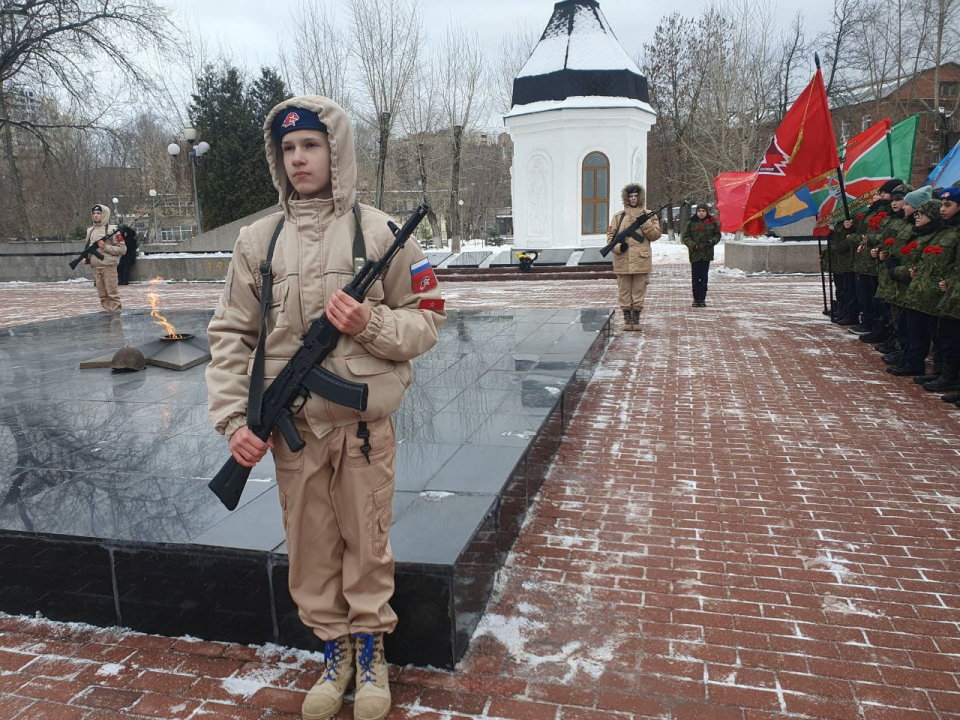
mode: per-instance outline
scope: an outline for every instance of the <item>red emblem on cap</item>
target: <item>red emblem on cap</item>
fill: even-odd
[[[300,118],[296,112],[289,112],[282,124],[283,128],[294,126]]]

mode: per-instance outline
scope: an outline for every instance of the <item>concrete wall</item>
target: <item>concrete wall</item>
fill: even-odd
[[[749,273],[765,272],[772,273],[819,273],[820,269],[817,242],[794,242],[788,241],[773,243],[728,242],[724,243],[724,263],[727,268],[739,269]]]
[[[241,228],[251,224],[260,218],[280,210],[279,204],[268,208],[217,228],[190,239],[175,243],[157,243],[145,244],[141,246],[141,253],[199,252],[232,252]]]
[[[148,280],[158,276],[169,280],[220,281],[225,279],[230,260],[229,256],[198,255],[193,257],[179,258],[161,258],[153,259],[148,256],[141,256],[134,266],[131,276],[132,280]],[[20,256],[0,255],[0,282],[13,281],[46,282],[68,280],[84,277],[92,280],[93,273],[89,266],[80,265],[74,270],[70,269],[68,263],[72,256]]]

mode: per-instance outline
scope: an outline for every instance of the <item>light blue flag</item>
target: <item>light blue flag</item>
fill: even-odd
[[[960,179],[960,142],[958,142],[934,169],[928,177],[925,184],[935,188],[948,187]]]

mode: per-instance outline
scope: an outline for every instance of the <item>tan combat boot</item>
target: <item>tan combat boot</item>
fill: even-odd
[[[354,668],[352,664],[350,639],[348,635],[326,642],[324,652],[326,666],[323,674],[305,698],[302,708],[302,720],[327,720],[335,715],[341,708],[344,696],[354,676]]]
[[[355,633],[356,670],[357,674],[354,713],[354,720],[383,720],[391,708],[391,696],[389,688],[388,669],[384,653],[382,633],[373,634]]]
[[[642,328],[640,324],[640,317],[641,309],[637,308],[632,308],[632,321],[631,330],[638,332],[642,332]]]
[[[624,331],[631,331],[633,328],[633,319],[632,310],[629,308],[623,308],[622,310],[624,322]]]

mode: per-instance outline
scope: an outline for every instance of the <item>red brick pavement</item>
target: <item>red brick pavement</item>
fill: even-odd
[[[817,279],[715,277],[706,310],[690,310],[685,267],[666,266],[651,285],[643,335],[621,334],[612,342],[560,449],[556,463],[526,523],[467,656],[456,673],[394,667],[394,718],[556,720],[847,718],[893,720],[960,718],[960,562],[958,552],[960,489],[956,469],[959,414],[908,380],[887,377],[875,352],[820,316]],[[303,694],[320,672],[318,658],[284,650],[162,638],[14,618],[0,618],[0,718],[104,720],[115,718],[295,718]],[[452,307],[606,305],[613,296],[613,283],[461,283],[450,289]],[[66,314],[94,309],[81,295],[92,287],[0,285],[0,306],[30,311],[40,302]],[[218,286],[170,285],[163,292],[165,306],[212,306]],[[129,306],[142,302],[138,286],[123,289]]]

